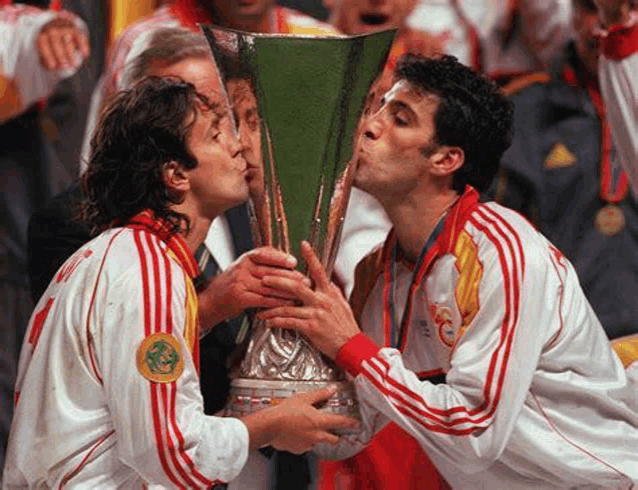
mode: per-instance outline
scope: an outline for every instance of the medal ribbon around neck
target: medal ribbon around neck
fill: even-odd
[[[386,333],[386,345],[402,350],[405,345],[407,329],[412,316],[414,296],[428,269],[434,256],[430,257],[430,260],[425,260],[443,229],[448,212],[446,211],[439,221],[423,247],[416,262],[409,289],[400,325],[396,324],[394,293],[395,289],[395,267],[398,248],[398,243],[395,236],[390,256],[385,265],[384,276],[385,280],[384,295],[384,329]]]
[[[616,204],[623,200],[627,195],[629,188],[629,184],[628,177],[622,169],[613,164],[612,157],[613,145],[611,131],[606,117],[604,104],[598,88],[588,82],[586,88],[601,124],[601,150],[600,173],[600,198],[604,201],[610,204]],[[580,87],[583,85],[578,78],[575,71],[569,66],[565,66],[563,70],[563,79],[569,84],[576,87]]]
[[[613,204],[617,204],[625,198],[628,192],[629,186],[628,176],[621,168],[612,161],[613,145],[611,131],[606,116],[602,99],[598,91],[588,86],[589,94],[596,111],[601,124],[601,179],[600,196],[603,201]]]

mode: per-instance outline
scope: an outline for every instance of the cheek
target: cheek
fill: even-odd
[[[252,149],[255,154],[257,154],[261,155],[261,135],[257,132],[252,133],[251,142]]]
[[[410,153],[414,152],[415,148],[415,144],[408,141],[406,142],[405,138],[400,137],[391,134],[388,138],[387,144],[385,145],[389,151],[396,155],[396,157],[400,158],[405,156]]]

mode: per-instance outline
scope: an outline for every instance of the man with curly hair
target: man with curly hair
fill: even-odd
[[[102,234],[81,247],[56,274],[31,317],[21,355],[16,390],[16,407],[10,435],[3,482],[8,487],[139,488],[146,485],[169,488],[208,488],[236,477],[246,462],[248,451],[267,445],[294,452],[306,451],[319,441],[337,442],[338,438],[327,431],[352,425],[352,419],[318,411],[314,406],[336,392],[329,388],[285,400],[276,407],[236,419],[205,415],[199,384],[199,328],[194,280],[199,273],[193,254],[203,241],[214,217],[248,199],[247,167],[230,118],[230,109],[219,82],[203,95],[191,84],[175,78],[148,78],[116,97],[103,114],[94,139],[90,164],[83,178],[86,222]],[[279,274],[302,285],[304,280],[293,257],[267,247],[249,251],[259,263],[261,255],[280,263]],[[287,295],[275,292],[270,296],[281,305],[292,304]],[[266,290],[255,277],[255,290]]]
[[[517,213],[492,202],[482,203],[478,197],[496,174],[501,156],[511,142],[512,107],[495,86],[448,56],[432,61],[409,57],[398,64],[395,86],[383,98],[382,107],[363,122],[355,184],[378,198],[394,225],[384,244],[359,263],[350,306],[330,281],[307,242],[301,249],[316,287],[300,286],[285,278],[265,276],[263,284],[296,296],[303,305],[278,307],[258,314],[272,328],[294,328],[353,376],[360,402],[364,428],[362,435],[341,441],[335,455],[342,458],[361,450],[363,441],[392,421],[414,438],[453,488],[498,488],[581,487],[628,488],[638,483],[635,449],[638,445],[638,386],[629,379],[581,289],[573,266],[554,246]]]

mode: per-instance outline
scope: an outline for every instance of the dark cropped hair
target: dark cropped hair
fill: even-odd
[[[425,58],[413,55],[407,55],[400,60],[395,71],[395,80],[407,80],[412,86],[427,93],[435,94],[438,98],[438,104],[434,117],[436,144],[461,147],[465,155],[465,163],[454,173],[453,188],[461,193],[467,184],[471,185],[481,192],[487,189],[497,172],[502,155],[511,144],[513,107],[495,84],[462,64],[454,56],[444,56],[437,58]]]
[[[118,93],[102,114],[96,133],[91,142],[91,154],[87,171],[83,174],[82,185],[84,193],[83,218],[95,233],[116,225],[124,224],[143,209],[150,209],[158,216],[167,220],[175,233],[183,224],[188,228],[190,224],[187,217],[170,209],[171,205],[179,203],[182,197],[170,193],[164,182],[162,171],[165,163],[175,161],[188,169],[196,168],[197,162],[187,148],[187,139],[195,121],[198,101],[206,107],[211,107],[206,97],[198,93],[193,85],[173,77],[146,77],[129,89]]]

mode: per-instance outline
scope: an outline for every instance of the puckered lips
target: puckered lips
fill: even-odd
[[[245,172],[245,177],[247,182],[249,183],[254,179],[256,175],[256,171],[255,167],[252,167],[248,166]]]

